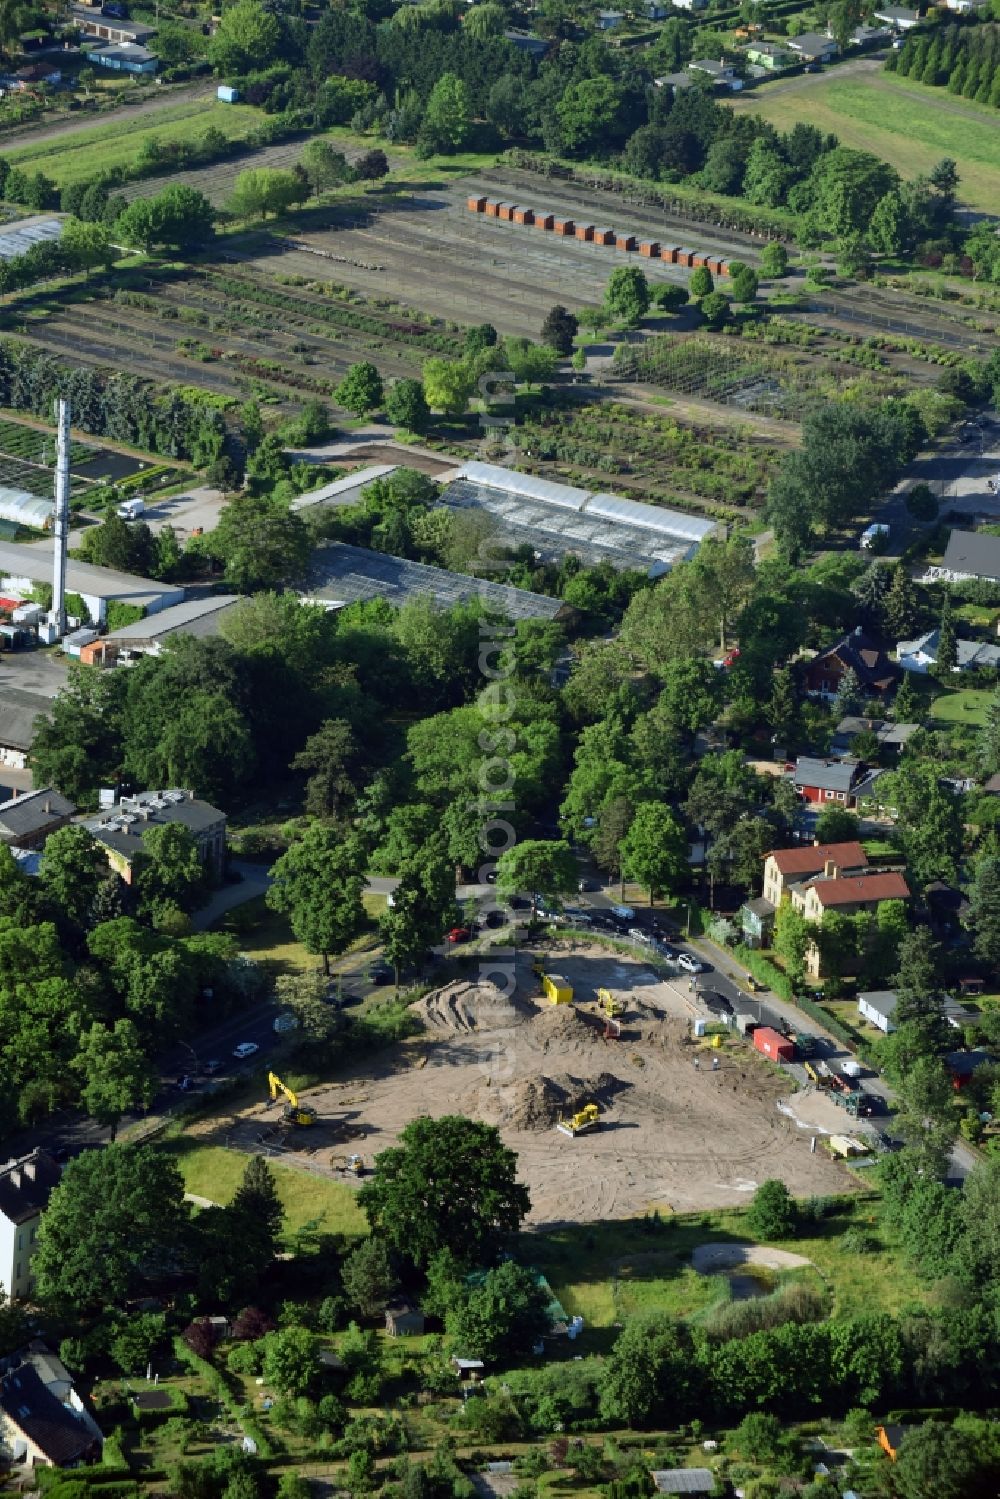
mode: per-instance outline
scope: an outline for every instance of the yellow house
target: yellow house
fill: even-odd
[[[896,871],[847,876],[831,868],[821,877],[791,891],[791,904],[808,922],[821,926],[830,910],[848,917],[862,911],[875,911],[881,902],[892,900],[908,901],[911,893],[903,876]],[[821,977],[821,956],[817,943],[810,943],[805,955],[806,970],[814,978]]]
[[[868,868],[868,860],[860,841],[774,850],[765,857],[763,895],[776,909],[791,886],[802,883],[825,872],[831,863],[840,871],[861,872]]]

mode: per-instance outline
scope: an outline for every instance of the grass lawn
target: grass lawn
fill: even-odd
[[[933,720],[940,724],[959,725],[971,727],[981,727],[985,725],[987,709],[994,695],[986,689],[969,689],[945,693],[935,698],[931,710]]]
[[[956,159],[961,179],[959,198],[966,205],[992,212],[1000,198],[1000,137],[994,109],[952,97],[948,92],[885,73],[841,78],[834,68],[821,80],[806,87],[769,90],[767,85],[731,102],[736,110],[760,115],[783,131],[802,121],[836,134],[844,146],[871,152],[890,162],[905,178],[928,172],[943,155]]]
[[[93,129],[13,148],[5,154],[12,163],[24,169],[41,170],[61,187],[89,178],[112,167],[132,165],[144,142],[158,137],[165,143],[199,139],[211,125],[230,138],[243,137],[264,118],[262,111],[252,106],[199,99],[180,103],[157,113],[153,122],[141,117],[131,122],[127,116],[116,116],[114,122],[94,125]]]
[[[697,1275],[688,1263],[693,1249],[701,1243],[746,1238],[741,1210],[724,1210],[711,1213],[640,1219],[592,1226],[570,1226],[522,1239],[520,1254],[544,1272],[567,1313],[584,1316],[589,1329],[608,1329],[634,1311],[659,1310],[675,1316],[695,1317],[720,1298],[719,1279]],[[845,1317],[875,1310],[894,1311],[927,1304],[924,1280],[902,1261],[900,1247],[880,1224],[880,1205],[874,1197],[858,1196],[837,1215],[803,1227],[802,1234],[783,1246],[810,1259],[832,1294],[832,1314]],[[866,1255],[842,1246],[843,1234],[853,1227],[871,1235],[880,1248]]]
[[[271,1163],[279,1198],[285,1213],[284,1234],[287,1241],[309,1224],[326,1233],[338,1233],[355,1237],[367,1232],[367,1222],[357,1204],[355,1191],[346,1185],[306,1172]],[[239,1185],[250,1155],[220,1146],[202,1144],[190,1135],[180,1134],[163,1142],[163,1150],[175,1156],[188,1192],[222,1205],[228,1204]]]

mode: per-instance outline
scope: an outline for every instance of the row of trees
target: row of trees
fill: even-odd
[[[931,86],[947,86],[950,93],[1000,108],[1000,26],[994,23],[941,26],[932,33],[921,31],[908,37],[900,51],[889,55],[887,67]]]

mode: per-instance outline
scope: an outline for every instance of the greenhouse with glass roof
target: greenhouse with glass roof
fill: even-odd
[[[8,486],[0,485],[0,520],[33,529],[46,529],[51,526],[53,515],[53,501],[49,498],[41,498],[26,491]]]

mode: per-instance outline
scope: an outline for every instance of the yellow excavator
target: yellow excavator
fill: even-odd
[[[560,1120],[555,1128],[572,1138],[600,1127],[600,1117],[598,1105],[591,1101],[582,1109],[567,1119]]]
[[[288,1102],[284,1112],[285,1121],[300,1127],[312,1126],[317,1120],[317,1111],[310,1105],[300,1103],[297,1094],[287,1087],[275,1073],[269,1071],[268,1078],[271,1100],[276,1101],[282,1094]]]
[[[624,1015],[626,1007],[624,1001],[606,988],[597,988],[597,998],[600,1008],[609,1019]]]

